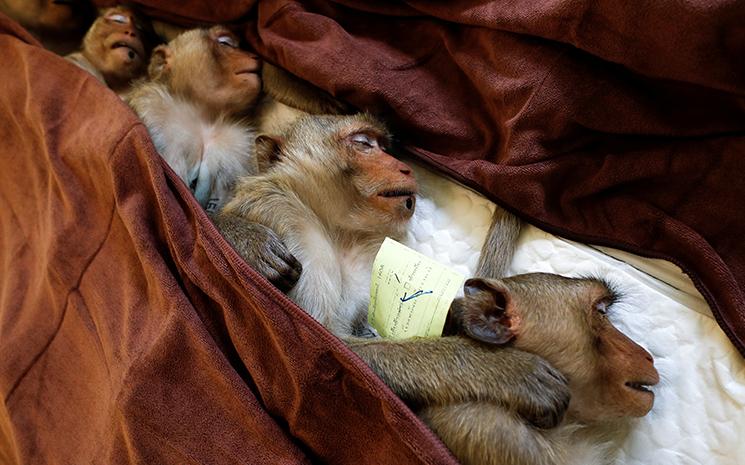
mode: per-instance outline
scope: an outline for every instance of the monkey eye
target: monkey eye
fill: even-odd
[[[611,302],[605,299],[603,299],[595,303],[595,310],[602,315],[607,315],[609,307]]]
[[[237,40],[233,37],[228,35],[222,35],[217,38],[217,42],[222,45],[228,46],[232,48],[238,48],[238,44]]]
[[[128,24],[130,19],[126,16],[121,14],[112,14],[107,16],[107,20],[108,19],[117,23],[122,24]]]
[[[378,147],[378,143],[376,139],[364,133],[359,133],[352,135],[351,140],[354,144],[360,148],[365,151]]]

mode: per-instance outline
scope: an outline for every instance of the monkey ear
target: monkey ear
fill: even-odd
[[[506,344],[515,337],[515,322],[511,316],[511,300],[509,290],[497,280],[490,280],[478,278],[472,278],[465,282],[464,289],[467,305],[463,314],[463,319],[462,323],[464,332],[472,338],[489,344],[502,345]]]
[[[166,45],[159,45],[152,50],[151,54],[150,63],[148,67],[148,76],[152,79],[157,79],[170,70],[171,49]]]
[[[282,146],[284,141],[281,137],[277,136],[262,135],[257,136],[255,142],[256,154],[259,172],[262,173],[269,169],[272,165],[280,160]]]

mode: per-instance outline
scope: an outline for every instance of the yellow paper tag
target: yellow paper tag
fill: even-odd
[[[381,336],[396,339],[403,339],[417,336],[436,337],[441,335],[450,305],[465,279],[463,275],[387,237],[376,256],[372,271],[368,320]]]

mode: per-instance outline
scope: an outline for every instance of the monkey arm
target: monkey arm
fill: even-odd
[[[566,462],[568,451],[558,445],[553,437],[554,431],[561,435],[560,429],[549,432],[537,429],[526,423],[499,405],[483,402],[468,402],[459,404],[427,406],[418,412],[419,416],[443,441],[463,465],[492,464],[515,465],[554,465]]]
[[[385,383],[405,401],[415,405],[438,405],[478,401],[498,404],[516,412],[530,422],[540,427],[552,427],[560,422],[568,406],[570,394],[566,378],[541,357],[509,347],[498,347],[488,346],[464,337],[444,337],[440,338],[418,338],[400,341],[346,338],[350,348],[368,364],[382,379]]]
[[[344,114],[349,113],[350,109],[348,105],[336,99],[331,95],[307,82],[302,80],[282,69],[269,63],[264,63],[262,70],[262,79],[265,92],[276,100],[286,105],[310,114]]]

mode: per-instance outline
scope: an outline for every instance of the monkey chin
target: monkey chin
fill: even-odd
[[[624,387],[624,394],[627,399],[628,410],[626,414],[633,417],[642,417],[648,414],[651,410],[653,406],[655,398],[655,393],[645,387],[650,384],[626,383]]]

